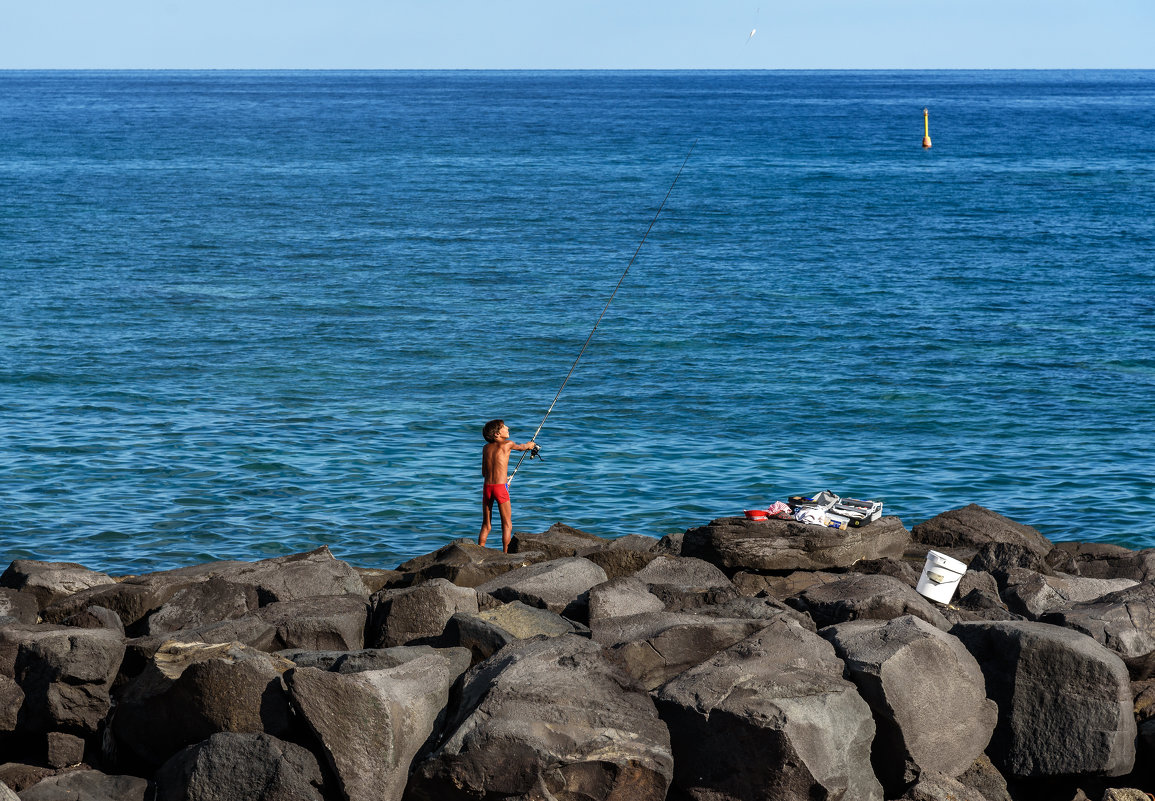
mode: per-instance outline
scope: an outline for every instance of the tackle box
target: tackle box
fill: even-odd
[[[883,503],[879,501],[867,501],[841,497],[830,491],[823,491],[811,496],[795,495],[788,498],[787,502],[793,512],[802,507],[814,507],[824,512],[832,528],[842,529],[867,525],[881,517]]]

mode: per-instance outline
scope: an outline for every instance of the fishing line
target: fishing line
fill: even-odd
[[[698,142],[697,138],[692,145],[660,205],[635,251],[595,323],[565,378],[530,441],[534,441],[544,426],[557,401],[585,352],[616,294],[622,284],[664,207]],[[514,470],[507,483],[511,483],[527,453],[531,453],[531,458],[537,455],[537,448],[532,451],[522,451]]]

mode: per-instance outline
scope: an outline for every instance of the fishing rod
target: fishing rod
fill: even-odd
[[[637,257],[649,234],[656,222],[684,169],[698,141],[696,138],[635,251],[585,341],[580,351],[530,441],[534,441],[544,426],[557,401],[585,352],[597,329]],[[513,472],[507,483],[511,483],[527,453],[539,458],[539,448],[535,447],[532,451],[522,451]]]

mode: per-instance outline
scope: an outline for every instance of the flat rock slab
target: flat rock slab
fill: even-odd
[[[648,695],[640,690],[596,642],[568,634],[562,637],[516,641],[466,675],[460,708],[448,727],[449,735],[441,747],[415,767],[406,798],[410,801],[462,801],[481,798],[572,799],[586,801],[660,801],[666,797],[673,767],[668,734]]]
[[[863,527],[843,530],[782,520],[752,521],[742,518],[720,518],[705,526],[684,532],[681,555],[704,559],[728,572],[743,571],[811,571],[849,567],[861,559],[901,558],[911,536],[897,517],[884,517]]]
[[[1007,518],[1000,514],[975,504],[946,512],[917,525],[912,530],[913,541],[933,547],[945,547],[977,550],[989,543],[1007,543],[1026,547],[1043,560],[1052,549],[1054,545],[1035,529]]]
[[[316,756],[304,747],[263,734],[218,733],[177,753],[157,772],[155,801],[324,801],[324,777]]]
[[[972,622],[955,625],[950,633],[959,638],[979,663],[986,679],[988,696],[999,705],[999,719],[987,751],[995,765],[1007,776],[1034,778],[1084,774],[1121,777],[1134,767],[1136,730],[1128,672],[1120,657],[1082,633],[1036,622]]]
[[[445,546],[432,553],[420,556],[399,565],[397,571],[408,577],[409,584],[418,584],[442,577],[460,587],[477,587],[511,570],[545,560],[547,555],[539,551],[510,553],[480,546],[470,540],[460,539]]]
[[[112,584],[116,581],[107,574],[91,570],[79,564],[30,560],[14,560],[0,576],[0,586],[30,593],[36,599],[40,610],[59,599],[96,586]]]
[[[997,705],[986,697],[985,679],[977,662],[960,641],[919,618],[906,615],[888,622],[859,620],[824,628],[821,633],[847,665],[847,675],[873,710],[878,729],[871,752],[875,771],[890,795],[898,794],[926,772],[937,772],[953,778],[962,775],[983,752],[989,742],[997,720]]]
[[[882,801],[882,789],[871,768],[870,746],[876,730],[869,707],[852,684],[842,677],[843,665],[828,642],[783,616],[752,636],[677,677],[658,691],[657,702],[663,719],[669,727],[675,758],[674,794],[699,801],[810,801],[816,798],[838,798],[847,801]]]
[[[571,615],[588,618],[588,598],[582,604],[582,597],[593,587],[606,581],[607,577],[604,571],[594,563],[581,557],[571,557],[542,562],[513,570],[476,588],[478,592],[485,592],[504,602],[519,601],[531,606],[538,606],[563,615],[569,608]],[[576,613],[570,609],[571,605],[582,605],[581,613]]]
[[[399,801],[405,789],[412,759],[432,736],[448,702],[450,686],[456,677],[448,660],[437,654],[429,654],[392,668],[345,674],[326,672],[313,668],[296,668],[285,675],[296,708],[319,741],[348,801]]]
[[[889,620],[906,615],[914,615],[943,630],[951,628],[949,622],[929,601],[903,582],[891,576],[850,574],[840,580],[811,587],[786,602],[791,606],[811,616],[818,627],[861,619]]]

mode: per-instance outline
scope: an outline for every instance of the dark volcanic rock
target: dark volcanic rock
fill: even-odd
[[[983,544],[968,564],[968,568],[988,573],[995,577],[1001,588],[1005,586],[1008,574],[1014,570],[1025,569],[1044,575],[1052,575],[1053,571],[1043,557],[1026,545],[1022,544],[998,541]]]
[[[793,607],[810,615],[819,627],[859,619],[889,620],[906,615],[914,615],[944,630],[951,626],[932,604],[903,582],[890,576],[850,574],[843,579],[813,587],[786,601]]]
[[[258,608],[259,604],[257,589],[252,585],[236,583],[215,575],[205,581],[179,590],[158,610],[148,618],[148,631],[151,635],[196,628],[207,625],[241,617]]]
[[[85,740],[80,737],[62,732],[49,732],[46,737],[46,763],[55,768],[64,768],[81,763],[84,759],[85,745]]]
[[[348,801],[399,801],[405,788],[411,761],[432,736],[448,702],[450,687],[457,677],[449,660],[438,654],[429,654],[391,668],[346,674],[325,672],[312,668],[296,668],[285,675],[294,703],[320,743]]]
[[[599,548],[588,549],[580,554],[602,568],[610,579],[633,575],[660,555],[670,555],[659,553],[658,540],[641,535],[632,534],[610,541]]]
[[[10,732],[15,730],[18,722],[19,715],[24,699],[23,691],[14,679],[0,673],[0,732]]]
[[[92,587],[114,583],[114,579],[106,574],[94,571],[74,563],[45,562],[33,560],[14,560],[0,577],[0,586],[33,594],[40,610],[61,598]]]
[[[408,561],[398,566],[398,571],[411,577],[409,583],[418,584],[438,578],[443,578],[460,587],[477,587],[511,570],[545,560],[545,554],[540,552],[507,554],[500,551],[480,546],[466,539],[459,539],[433,552]]]
[[[876,774],[890,795],[898,794],[926,772],[937,772],[955,778],[971,767],[987,746],[996,723],[997,706],[986,697],[985,680],[977,662],[960,641],[917,617],[906,616],[887,622],[861,620],[828,627],[821,632],[847,664],[847,675],[873,710],[878,729],[871,751]]]
[[[699,801],[809,801],[818,797],[880,801],[883,793],[870,765],[870,745],[876,729],[869,708],[851,683],[842,678],[843,665],[829,644],[784,616],[761,631],[681,675],[661,689],[656,699],[663,719],[668,724],[675,756],[674,794]]]
[[[540,534],[514,533],[510,545],[510,553],[537,552],[544,553],[547,560],[551,560],[582,555],[585,550],[597,550],[607,545],[607,540],[559,522],[552,525],[547,531]]]
[[[594,640],[614,649],[629,673],[647,690],[653,690],[685,671],[769,625],[769,620],[719,618],[698,614],[658,612],[595,621],[591,632]]]
[[[593,587],[607,580],[605,572],[595,564],[581,557],[572,557],[553,560],[518,568],[477,587],[478,592],[485,592],[504,602],[520,601],[528,605],[542,607],[579,621],[588,619],[588,591]]]
[[[836,573],[821,571],[798,570],[786,575],[766,575],[742,571],[734,575],[733,583],[742,596],[769,596],[782,600],[798,594],[811,587],[840,580],[845,577],[845,573]]]
[[[22,728],[36,732],[62,731],[79,734],[92,734],[108,713],[110,706],[109,692],[125,654],[124,640],[117,632],[101,629],[82,629],[53,626],[0,628],[0,643],[16,647],[12,674],[25,695],[20,718]]]
[[[1089,636],[1121,656],[1135,679],[1144,679],[1155,673],[1155,581],[1149,581],[1129,588],[1110,593],[1093,600],[1048,612],[1041,617],[1042,622],[1073,629]]]
[[[673,767],[668,734],[647,694],[636,688],[598,644],[576,636],[515,641],[466,675],[460,708],[447,730],[451,733],[440,748],[416,766],[406,798],[412,801],[463,801],[467,799],[498,798],[655,801],[665,799]]]
[[[289,728],[291,714],[280,676],[294,665],[287,660],[237,644],[169,643],[157,651],[148,667],[124,688],[111,723],[112,731],[125,750],[149,766],[159,766],[180,749],[222,732],[285,734]]]
[[[164,764],[156,776],[156,801],[323,801],[323,775],[316,756],[305,748],[265,734],[217,733],[206,740],[180,751]]]
[[[144,801],[149,783],[141,777],[123,775],[115,776],[105,774],[95,770],[79,770],[61,773],[47,778],[20,793],[20,801]]]
[[[1081,577],[1111,579],[1124,578],[1142,582],[1155,580],[1155,548],[1135,551],[1117,545],[1101,543],[1058,542],[1055,546],[1055,550],[1065,553],[1071,560]]]
[[[1033,552],[1043,560],[1054,546],[1034,528],[1018,523],[990,510],[972,503],[965,507],[945,512],[912,528],[913,541],[934,547],[944,547],[979,550],[985,544],[996,542],[1008,543],[1022,546]]]
[[[610,580],[594,587],[589,592],[589,618],[591,626],[599,620],[665,610],[665,603],[650,592],[647,584],[636,577],[630,576]]]
[[[433,579],[425,583],[410,588],[382,590],[372,597],[368,640],[375,647],[392,647],[440,635],[449,619],[458,612],[478,613],[477,591],[473,588],[459,587],[444,579]]]
[[[344,561],[337,560],[325,545],[312,551],[248,563],[242,562],[218,574],[231,582],[248,585],[256,589],[261,605],[326,596],[356,595],[367,599],[368,593],[356,569]]]
[[[566,634],[584,633],[584,627],[548,610],[529,606],[517,601],[473,614],[457,613],[450,620],[445,629],[441,644],[469,649],[474,664],[484,660],[512,641],[539,636],[554,637]]]
[[[1115,776],[1128,774],[1134,765],[1136,730],[1127,671],[1121,659],[1085,635],[1054,626],[1030,622],[959,623],[951,630],[976,658],[985,675],[988,695],[999,705],[999,720],[987,752],[1004,775],[1028,778],[1084,774]]]
[[[62,625],[80,628],[108,629],[122,636],[125,634],[125,628],[119,616],[111,610],[100,606],[93,605],[86,608],[80,612],[63,620]]]
[[[1104,579],[1086,578],[1060,574],[1050,576],[1023,569],[1015,569],[1007,573],[1003,595],[1012,610],[1033,619],[1038,619],[1047,612],[1082,603],[1092,602],[1108,594],[1136,586],[1137,582],[1129,579]]]
[[[31,625],[37,623],[40,607],[36,596],[31,590],[21,591],[6,587],[0,587],[0,625],[6,623],[17,623]]]
[[[911,536],[896,517],[884,517],[866,526],[842,530],[785,520],[751,521],[744,518],[720,518],[703,527],[686,531],[682,546],[682,555],[704,559],[728,571],[769,571],[818,570],[849,567],[859,560],[888,557],[901,558]]]
[[[337,595],[271,603],[253,613],[254,617],[274,627],[276,634],[275,649],[280,650],[294,648],[321,650],[356,650],[363,649],[369,605],[362,595]]]
[[[907,789],[905,793],[899,797],[899,801],[988,801],[978,789],[968,786],[948,775],[933,771],[926,771],[920,775],[916,783]]]

